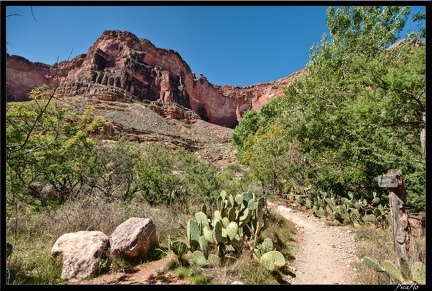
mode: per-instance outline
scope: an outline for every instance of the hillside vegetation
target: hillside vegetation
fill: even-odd
[[[425,129],[426,101],[425,62],[426,50],[425,43],[417,39],[408,38],[389,49],[389,45],[396,41],[399,32],[404,26],[404,9],[393,7],[381,13],[377,6],[336,9],[329,9],[328,24],[332,38],[329,42],[325,34],[320,44],[314,45],[311,50],[311,58],[305,74],[287,89],[284,96],[273,99],[262,107],[260,112],[248,111],[233,132],[233,141],[238,147],[238,159],[250,167],[255,178],[263,184],[271,187],[275,194],[308,194],[315,196],[321,191],[330,193],[336,197],[347,197],[350,192],[357,198],[373,199],[373,192],[381,198],[388,190],[378,188],[377,176],[384,174],[390,169],[401,169],[409,196],[408,206],[412,212],[423,210],[425,206]]]
[[[186,229],[191,219],[206,207],[221,207],[218,202],[247,196],[258,211],[253,214],[256,219],[250,227],[254,232],[241,234],[241,243],[223,242],[235,250],[222,260],[216,269],[223,270],[226,276],[234,274],[248,284],[283,284],[282,276],[288,272],[282,263],[293,259],[290,255],[293,226],[270,211],[262,211],[265,199],[277,199],[294,204],[328,220],[331,225],[355,224],[367,233],[372,225],[376,231],[363,236],[376,239],[378,246],[384,245],[382,233],[389,229],[389,210],[387,189],[377,187],[377,176],[384,174],[390,169],[401,169],[405,183],[408,213],[425,211],[426,191],[425,135],[426,97],[426,45],[424,28],[405,36],[396,44],[410,11],[409,7],[353,7],[329,8],[327,23],[332,36],[324,35],[320,43],[313,45],[305,73],[284,90],[284,95],[273,99],[263,106],[259,112],[247,111],[234,130],[206,126],[201,119],[192,124],[163,120],[151,114],[152,125],[136,122],[151,111],[144,108],[131,107],[131,121],[127,128],[127,115],[86,105],[76,110],[64,100],[55,100],[53,91],[44,86],[36,88],[29,94],[30,102],[6,104],[6,239],[12,248],[7,255],[7,282],[14,284],[67,284],[60,279],[62,265],[48,255],[56,239],[64,233],[82,230],[99,230],[109,235],[121,223],[130,217],[153,217],[158,228],[159,246],[146,260],[173,253],[172,242],[186,240]],[[191,277],[191,282],[206,284],[221,283],[204,276],[212,268],[178,256],[171,265]],[[120,269],[131,263],[117,260],[107,255],[100,269],[100,274]],[[260,258],[270,249],[282,264],[270,267],[260,264]],[[108,129],[121,119],[124,132],[108,139]],[[395,283],[394,278],[382,276],[370,283]],[[134,137],[147,134],[147,138],[130,138],[130,128],[138,129]],[[219,246],[205,251],[218,257]],[[413,15],[419,24],[426,15]],[[415,260],[425,260],[421,249]],[[232,203],[240,211],[244,211],[244,205]],[[362,254],[373,257],[377,252],[369,254],[366,249]]]

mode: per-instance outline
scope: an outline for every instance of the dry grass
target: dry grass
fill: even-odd
[[[359,229],[356,239],[357,239],[357,256],[360,258],[367,256],[376,259],[380,261],[388,258],[393,255],[393,242],[389,239],[391,236],[391,228],[383,229],[379,229],[372,227],[366,227]],[[379,285],[386,284],[388,277],[385,273],[381,273],[374,270],[374,269],[363,263],[359,263],[356,267],[358,271],[358,281],[364,284]]]
[[[394,250],[393,235],[391,226],[384,229],[382,229],[371,226],[359,229],[357,237],[357,256],[360,258],[367,256],[374,259],[379,262],[389,260],[395,263],[397,261]],[[374,285],[400,284],[384,272],[378,272],[368,265],[363,262],[356,264],[358,280],[361,284]],[[426,243],[425,236],[415,239],[415,247],[419,255],[417,258],[421,261],[425,259]],[[409,266],[413,262],[408,262]],[[410,260],[411,261],[415,261],[418,259]]]

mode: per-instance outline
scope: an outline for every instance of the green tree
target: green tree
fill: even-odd
[[[96,154],[94,158],[97,165],[98,175],[91,174],[87,176],[87,184],[90,189],[94,190],[103,195],[107,201],[118,200],[126,201],[130,200],[137,191],[135,183],[135,173],[134,168],[136,161],[139,161],[139,152],[134,146],[134,145],[122,137],[113,143],[109,142],[98,142],[96,145]]]
[[[245,164],[251,167],[253,176],[259,181],[260,181],[263,188],[263,192],[271,192],[271,194],[281,194],[282,181],[284,181],[285,165],[284,153],[287,147],[286,141],[287,141],[283,127],[275,123],[269,125],[268,129],[264,129],[264,127],[260,127],[256,134],[248,136],[244,143],[245,148],[243,153],[242,160]]]
[[[220,189],[220,184],[218,178],[218,174],[215,167],[209,164],[202,162],[185,150],[181,149],[177,152],[173,152],[161,147],[156,147],[148,145],[143,147],[141,152],[134,163],[135,178],[134,183],[146,201],[153,205],[163,204],[168,205],[182,205],[187,209],[201,205],[201,203],[214,199],[219,195]]]
[[[308,141],[313,146],[306,151],[320,169],[317,173],[317,182],[320,187],[355,191],[364,195],[374,188],[375,177],[391,168],[400,168],[409,175],[415,169],[423,168],[419,149],[420,143],[415,144],[415,135],[419,133],[419,127],[423,122],[422,117],[425,110],[425,63],[424,44],[420,42],[402,41],[397,47],[389,48],[399,37],[409,13],[409,7],[360,7],[343,7],[337,10],[331,7],[328,10],[328,24],[332,39],[328,42],[324,34],[321,45],[313,47],[307,73],[298,86],[293,86],[288,94],[294,103],[308,104],[303,107]],[[420,49],[412,50],[416,45],[420,45]],[[412,185],[423,181],[410,181]]]
[[[393,46],[405,24],[410,11],[408,7],[349,6],[336,9],[329,6],[327,23],[331,34],[330,41],[324,33],[320,44],[312,46],[310,60],[304,73],[286,89],[284,96],[272,100],[263,106],[254,118],[264,126],[259,130],[249,126],[250,119],[245,126],[242,119],[239,124],[241,132],[249,134],[248,143],[239,144],[239,152],[243,153],[242,160],[258,160],[263,151],[252,151],[269,137],[264,134],[257,134],[260,130],[267,132],[271,128],[270,124],[284,125],[284,152],[301,158],[303,176],[288,175],[288,184],[295,185],[308,180],[315,188],[333,192],[343,197],[348,191],[367,197],[374,191],[384,194],[384,189],[377,189],[376,177],[391,168],[400,168],[405,175],[407,189],[414,201],[424,202],[410,205],[419,208],[424,205],[425,189],[425,160],[422,154],[422,143],[418,142],[425,124],[425,43],[418,39],[400,41]],[[286,163],[285,171],[291,172],[301,163]],[[268,163],[275,163],[277,158],[268,156]],[[258,169],[258,164],[251,164],[252,168]]]
[[[241,122],[237,125],[232,134],[232,140],[234,144],[238,146],[238,150],[237,155],[241,159],[242,154],[243,144],[250,134],[254,134],[258,129],[260,125],[260,116],[256,111],[252,110],[247,110],[242,117]]]
[[[73,196],[77,195],[91,175],[98,176],[98,167],[96,160],[95,142],[88,136],[94,133],[105,124],[101,121],[93,118],[86,121],[82,121],[90,116],[88,112],[80,117],[74,116],[66,107],[53,99],[53,93],[45,84],[32,90],[29,95],[31,102],[8,103],[6,118],[6,176],[7,198],[11,205],[18,201],[34,204],[42,203],[46,205],[47,199],[56,199],[62,202]],[[47,197],[42,193],[44,188],[56,193],[55,198]]]

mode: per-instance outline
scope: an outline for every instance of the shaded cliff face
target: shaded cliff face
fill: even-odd
[[[48,83],[50,72],[50,66],[45,64],[31,62],[26,59],[19,56],[7,56],[6,67],[6,85],[7,101],[24,101],[28,100],[27,95],[29,91],[33,88],[45,83]]]
[[[211,123],[232,128],[236,126],[244,112],[249,109],[258,110],[272,98],[282,95],[282,87],[287,86],[290,82],[300,71],[280,80],[245,87],[212,85],[203,75],[197,77],[177,52],[173,50],[157,48],[148,39],[141,39],[126,31],[111,30],[103,32],[86,54],[80,55],[69,61],[65,61],[51,66],[39,63],[33,63],[19,56],[8,56],[6,64],[7,68],[7,101],[23,101],[27,100],[26,94],[33,88],[42,84],[48,84],[50,88],[56,88],[56,97],[65,97],[79,95],[106,101],[175,103],[193,110],[202,119]]]

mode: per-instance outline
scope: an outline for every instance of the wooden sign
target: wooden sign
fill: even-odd
[[[378,186],[382,188],[394,188],[398,187],[398,175],[394,174],[386,174],[388,175],[384,175],[378,176]]]

